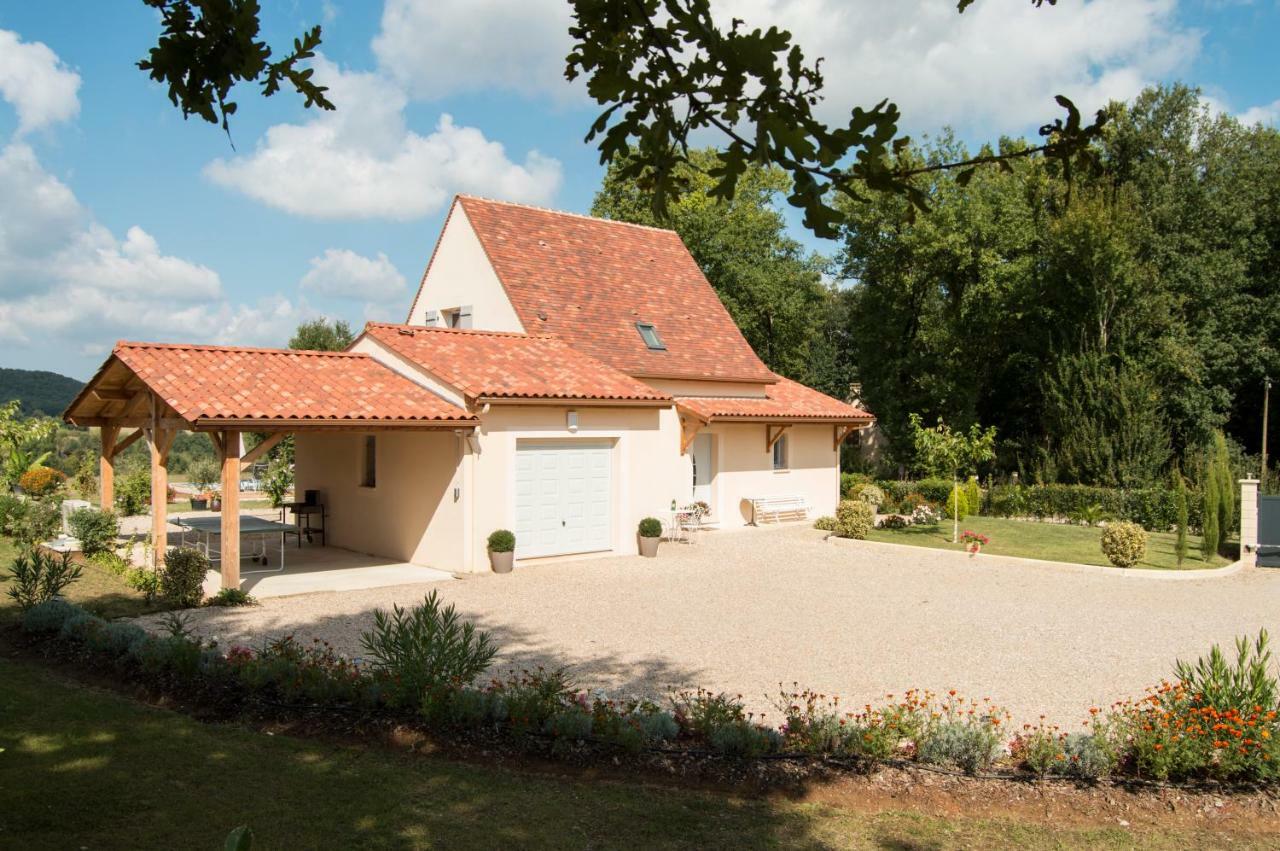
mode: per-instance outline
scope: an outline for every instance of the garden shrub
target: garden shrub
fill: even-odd
[[[857,487],[854,491],[853,498],[869,504],[874,508],[878,508],[885,503],[885,495],[882,489],[875,485],[869,483]]]
[[[147,634],[144,629],[134,624],[121,622],[106,623],[102,628],[88,633],[85,644],[89,649],[113,659],[125,656],[134,643],[146,638]]]
[[[203,584],[210,569],[210,562],[203,552],[190,547],[173,547],[166,552],[163,566],[159,572],[159,592],[165,599],[181,607],[194,607],[199,605],[204,598]]]
[[[1208,655],[1191,664],[1178,659],[1175,665],[1176,678],[1195,696],[1198,704],[1222,711],[1260,707],[1269,710],[1277,708],[1278,682],[1271,663],[1268,632],[1263,628],[1253,642],[1242,636],[1236,638],[1236,658],[1234,662],[1228,662],[1220,646],[1216,644],[1212,646]]]
[[[1099,487],[1070,484],[1048,484],[1044,485],[996,485],[989,489],[982,507],[984,515],[1014,517],[1030,516],[1039,519],[1061,519],[1078,518],[1097,511],[1101,516],[1137,523],[1150,531],[1166,531],[1178,525],[1177,495],[1174,488],[1165,485],[1130,489]],[[1188,520],[1189,526],[1199,526],[1202,521],[1202,507],[1199,495],[1189,497],[1188,506],[1191,510]]]
[[[222,588],[214,595],[204,602],[206,606],[215,607],[229,607],[252,606],[257,604],[257,600],[245,591],[239,588]]]
[[[884,517],[876,524],[878,528],[894,530],[898,530],[907,528],[912,524],[908,517],[896,515],[888,515]]]
[[[651,538],[661,537],[662,531],[661,522],[655,518],[647,517],[641,520],[638,525],[638,533],[640,537]]]
[[[36,606],[51,600],[58,596],[69,586],[81,577],[82,568],[72,562],[69,553],[57,554],[42,549],[28,548],[18,553],[13,562],[10,573],[2,577],[12,581],[7,593],[24,612]]]
[[[1061,733],[1056,726],[1047,725],[1042,721],[1037,726],[1015,735],[1010,747],[1010,754],[1015,762],[1037,776],[1042,778],[1052,774],[1060,774],[1064,772],[1066,763],[1065,734]]]
[[[843,538],[865,539],[874,526],[875,512],[874,507],[867,503],[859,500],[844,500],[839,503],[836,512],[836,534]]]
[[[24,492],[33,497],[39,499],[54,494],[65,485],[66,476],[59,470],[47,466],[39,465],[26,470],[19,478],[18,484]]]
[[[814,522],[814,528],[818,530],[832,532],[836,531],[837,523],[835,516],[820,516]]]
[[[975,476],[971,477],[964,486],[964,491],[967,509],[969,514],[973,515],[981,513],[982,503],[982,491]]]
[[[562,707],[548,718],[544,723],[544,731],[556,738],[577,741],[584,740],[591,736],[594,717],[592,712],[584,706],[574,703]]]
[[[949,493],[946,499],[945,510],[945,516],[949,518],[963,520],[971,513],[967,495],[964,489],[957,483]]]
[[[20,522],[21,516],[25,512],[26,500],[14,494],[8,493],[0,493],[0,533],[11,535],[10,530],[15,523]]]
[[[917,742],[917,758],[926,764],[947,765],[955,767],[970,775],[989,768],[1001,750],[1001,736],[998,727],[984,720],[969,720],[945,719],[931,726],[922,740]]]
[[[1111,774],[1116,765],[1116,758],[1113,750],[1103,735],[1092,733],[1071,733],[1063,741],[1064,760],[1063,773],[1071,777],[1088,782],[1094,782]]]
[[[743,721],[720,726],[714,729],[708,738],[708,744],[712,750],[722,755],[735,758],[755,758],[779,751],[782,745],[782,737],[776,730],[748,722]]]
[[[1148,536],[1146,531],[1137,524],[1129,522],[1108,523],[1101,536],[1101,549],[1103,553],[1114,566],[1127,568],[1134,566],[1145,556]]]
[[[923,495],[917,492],[912,491],[899,501],[897,505],[897,512],[910,516],[918,507],[930,504]]]
[[[68,525],[72,536],[80,541],[82,551],[87,558],[102,552],[110,551],[119,533],[119,523],[114,513],[110,511],[103,511],[92,508],[82,508],[71,513],[68,519]]]
[[[924,504],[917,506],[911,513],[910,518],[912,525],[935,525],[939,523],[942,518],[941,514],[933,507],[928,504]]]
[[[59,636],[62,640],[82,644],[87,643],[91,634],[103,629],[108,625],[105,620],[82,609],[79,609],[68,617],[63,623],[59,631]]]
[[[51,599],[33,606],[24,612],[22,618],[22,628],[25,632],[41,634],[46,633],[55,633],[60,631],[64,622],[74,614],[83,610],[79,607],[63,599]]]
[[[49,540],[57,534],[61,525],[61,517],[59,505],[53,500],[19,499],[15,498],[16,505],[6,506],[4,527],[0,531],[24,545],[35,545]]]
[[[869,484],[874,484],[873,479],[869,476],[863,473],[852,473],[846,472],[840,474],[840,493],[843,498],[854,498],[854,489],[862,485]]]
[[[466,686],[488,668],[497,650],[488,633],[477,629],[473,623],[462,619],[452,604],[442,608],[437,593],[434,589],[420,605],[407,609],[394,605],[391,614],[381,609],[375,610],[373,628],[362,633],[361,642],[373,669],[389,681],[393,699],[402,707],[418,707],[428,693],[441,691],[448,687]]]
[[[784,743],[789,750],[813,754],[846,754],[855,750],[850,740],[855,734],[855,729],[846,723],[847,719],[839,711],[838,702],[810,690],[788,693],[782,692],[775,704],[784,716]]]
[[[531,671],[527,670],[494,686],[495,699],[494,712],[496,720],[505,721],[518,732],[542,729],[547,719],[567,701],[573,685],[563,669],[548,671],[541,667]]]
[[[699,688],[696,692],[685,691],[673,696],[672,701],[675,718],[680,727],[694,737],[706,739],[715,728],[747,720],[746,712],[741,700],[741,695],[733,697],[723,693],[716,693]]]
[[[143,467],[123,475],[117,480],[115,488],[115,506],[121,516],[135,516],[147,513],[151,498],[151,480],[149,468]]]
[[[881,488],[890,502],[900,502],[913,492],[921,495],[926,501],[938,505],[944,504],[954,484],[950,480],[940,478],[929,478],[911,481],[880,480],[874,483]]]
[[[490,534],[487,542],[489,551],[495,553],[511,552],[514,550],[516,541],[514,533],[508,530],[502,529],[498,529]]]

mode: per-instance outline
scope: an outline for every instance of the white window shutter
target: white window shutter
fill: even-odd
[[[426,311],[423,324],[427,326],[435,326],[438,321],[438,311]]]
[[[465,329],[472,328],[472,306],[468,305],[464,305],[458,309],[458,318],[457,327]]]

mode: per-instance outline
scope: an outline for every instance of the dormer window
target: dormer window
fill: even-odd
[[[634,324],[646,345],[650,350],[665,350],[666,347],[659,335],[655,326],[650,323],[638,322]]]
[[[440,310],[440,316],[443,327],[457,329],[466,329],[472,327],[472,307],[468,305],[455,308]]]

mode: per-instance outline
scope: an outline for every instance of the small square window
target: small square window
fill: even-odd
[[[783,434],[773,445],[773,468],[775,471],[788,470],[788,465],[787,436]]]
[[[661,339],[654,325],[650,323],[637,322],[636,327],[647,347],[652,350],[665,350],[666,346]]]
[[[376,468],[376,437],[372,435],[364,436],[361,469],[361,487],[370,488],[375,488],[377,479]]]

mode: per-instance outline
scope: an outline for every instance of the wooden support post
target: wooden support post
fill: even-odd
[[[244,454],[240,461],[242,469],[254,463],[261,458],[288,436],[288,432],[278,432],[268,436],[259,444]]]
[[[113,509],[114,501],[114,457],[116,453],[116,439],[120,430],[118,426],[101,426],[100,431],[100,449],[99,492],[100,508],[105,511]]]
[[[146,430],[151,459],[151,532],[153,551],[153,563],[157,569],[163,564],[167,543],[168,526],[167,521],[168,473],[167,465],[169,453],[176,432],[165,428],[153,427]]]
[[[683,416],[680,419],[682,430],[680,445],[680,454],[685,455],[696,436],[706,423],[696,418],[687,418]]]
[[[766,424],[766,452],[771,452],[774,446],[783,435],[791,428],[791,424],[776,425],[777,431],[772,431],[776,426]]]
[[[239,485],[241,468],[240,464],[241,444],[239,431],[229,431],[222,432],[221,439],[222,482],[221,543],[221,584],[223,589],[240,587],[240,522],[239,514],[240,496]]]

